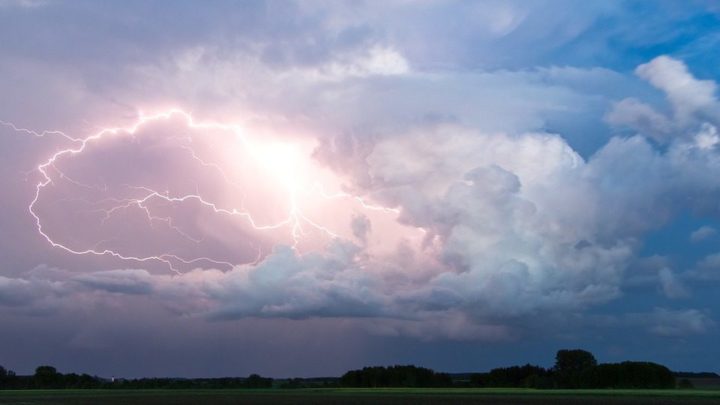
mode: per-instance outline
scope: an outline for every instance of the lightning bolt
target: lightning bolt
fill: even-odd
[[[61,137],[72,142],[81,142],[82,140],[78,138],[74,138],[62,132],[57,130],[37,132],[29,129],[19,127],[12,123],[0,120],[0,125],[7,127],[18,133],[23,133],[37,137],[41,138],[52,135],[60,136]]]
[[[191,114],[180,109],[172,109],[161,113],[146,116],[142,111],[135,122],[127,127],[108,127],[84,138],[77,138],[60,131],[47,131],[39,132],[19,127],[9,122],[0,121],[0,124],[16,132],[38,137],[58,136],[70,142],[71,146],[56,151],[35,168],[41,177],[35,188],[34,195],[27,208],[34,221],[37,232],[50,246],[74,255],[110,256],[124,261],[161,263],[177,274],[182,274],[179,265],[191,266],[202,263],[231,268],[238,264],[225,260],[209,257],[185,257],[170,253],[146,256],[127,254],[106,246],[112,241],[102,240],[89,247],[83,248],[73,247],[49,234],[37,209],[43,191],[56,182],[65,181],[79,187],[105,192],[109,187],[85,184],[66,175],[59,167],[60,161],[83,154],[90,145],[114,136],[137,136],[140,129],[148,123],[179,117],[192,129],[230,131],[252,152],[253,144],[247,141],[239,125],[210,121],[198,121]],[[399,209],[370,204],[360,197],[344,192],[328,193],[318,181],[308,190],[301,190],[299,185],[289,179],[288,196],[289,207],[285,218],[271,223],[262,223],[243,207],[223,207],[199,193],[174,195],[167,191],[163,192],[146,186],[124,185],[140,195],[129,198],[110,198],[88,203],[99,207],[92,211],[102,213],[101,226],[118,213],[131,209],[141,209],[151,227],[155,224],[162,224],[187,240],[200,244],[204,238],[191,235],[176,224],[171,216],[159,216],[153,213],[150,204],[156,202],[175,204],[194,202],[216,214],[240,219],[256,231],[270,231],[287,227],[295,250],[303,237],[312,229],[333,239],[340,236],[329,227],[318,223],[304,214],[297,200],[299,191],[308,191],[328,200],[341,199],[353,200],[365,209],[397,214]],[[202,159],[194,149],[186,145],[179,145],[192,159],[202,166],[216,171],[228,185],[241,190],[241,185],[234,182],[219,164]],[[258,255],[253,264],[262,260],[262,250],[258,246]]]

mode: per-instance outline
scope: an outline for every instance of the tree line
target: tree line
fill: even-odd
[[[345,373],[340,379],[340,385],[348,387],[449,387],[454,384],[450,375],[445,373],[437,373],[430,369],[408,365],[405,366],[399,365],[388,367],[366,367],[360,370],[352,370]]]
[[[274,379],[253,374],[245,378],[234,377],[218,378],[196,378],[192,379],[176,378],[107,379],[85,374],[77,374],[73,373],[65,374],[58,372],[53,366],[43,366],[37,367],[33,375],[21,376],[0,366],[0,389],[128,389],[208,389],[241,388],[253,389],[260,388],[272,388]]]
[[[492,369],[488,372],[458,375],[436,372],[430,369],[411,365],[398,365],[387,367],[369,367],[348,371],[339,378],[324,378],[306,379],[298,378],[275,380],[255,374],[245,378],[232,377],[222,378],[151,378],[110,380],[86,374],[63,374],[50,366],[39,366],[33,375],[20,376],[0,366],[0,389],[52,389],[75,388],[134,389],[177,389],[270,388],[353,387],[518,387],[543,389],[550,388],[574,389],[579,388],[645,388],[658,389],[675,388],[676,377],[681,378],[678,388],[692,388],[689,378],[697,377],[697,373],[673,373],[667,367],[651,362],[626,362],[598,364],[592,353],[579,349],[557,351],[554,367],[546,368],[530,364]],[[720,378],[717,374],[709,373],[707,377]]]
[[[576,349],[557,351],[555,365],[549,369],[533,365],[515,366],[504,368],[496,368],[487,373],[477,373],[472,375],[470,379],[470,385],[480,387],[510,387],[575,389],[580,388],[633,388],[662,389],[675,388],[675,374],[666,367],[652,362],[639,362],[627,361],[619,363],[598,364],[593,354],[584,350]]]
[[[5,389],[30,389],[41,388],[45,389],[64,388],[101,388],[102,380],[96,377],[85,374],[79,375],[75,373],[65,374],[58,373],[54,367],[48,366],[43,366],[37,367],[34,375],[28,376],[23,376],[17,375],[11,370],[7,370],[0,365],[0,388]]]
[[[551,388],[573,389],[582,388],[648,388],[663,389],[676,387],[675,376],[667,367],[649,362],[630,362],[598,364],[592,353],[584,350],[561,350],[557,352],[555,365],[549,369],[534,365],[514,366],[494,369],[485,373],[472,373],[468,380],[454,380],[449,374],[437,373],[429,369],[414,366],[366,367],[360,370],[353,370],[346,373],[340,378],[340,385],[348,387],[445,387],[458,386],[481,387],[516,387],[546,389]]]

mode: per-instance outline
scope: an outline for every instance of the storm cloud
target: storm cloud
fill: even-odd
[[[612,357],[625,337],[596,338],[619,327],[634,328],[649,341],[642,356],[658,356],[667,340],[714,338],[717,303],[711,296],[719,266],[712,238],[720,222],[720,153],[718,81],[694,55],[707,32],[691,43],[679,43],[681,36],[657,37],[653,25],[680,26],[699,17],[718,18],[709,6],[639,10],[625,2],[569,8],[562,2],[459,2],[376,5],[256,2],[240,5],[221,2],[198,11],[192,3],[178,2],[163,19],[151,17],[163,3],[113,4],[9,1],[0,3],[0,38],[20,38],[0,44],[0,91],[13,96],[0,100],[0,160],[3,209],[0,213],[0,318],[18,331],[3,339],[20,339],[22,330],[60,331],[64,338],[45,343],[69,352],[119,350],[116,327],[131,350],[201,347],[198,368],[179,367],[187,375],[238,371],[228,367],[212,371],[212,342],[227,351],[234,336],[264,352],[317,339],[330,348],[335,338],[352,336],[357,349],[334,364],[321,364],[306,373],[334,372],[365,361],[405,360],[395,348],[418,345],[431,349],[417,361],[450,368],[488,367],[441,360],[456,343],[507,349],[533,338],[550,354],[560,343],[587,344]],[[286,375],[302,368],[301,363],[256,359],[258,370]],[[4,365],[24,371],[36,357],[20,352]],[[148,374],[173,372],[161,364],[173,351],[166,349]],[[456,18],[468,29],[437,28],[444,17]],[[705,363],[667,357],[672,366],[703,367]],[[112,364],[86,363],[89,372],[112,373]],[[106,325],[102,319],[109,310],[118,314],[119,326]],[[60,354],[55,360],[73,370],[82,365]],[[617,30],[597,26],[608,19],[617,22]],[[144,374],[123,363],[123,373]],[[83,319],[90,326],[66,329]],[[640,52],[652,43],[659,52]]]

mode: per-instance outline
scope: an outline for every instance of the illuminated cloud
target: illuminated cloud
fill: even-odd
[[[670,219],[681,206],[658,196],[679,192],[690,193],[701,210],[715,187],[697,180],[717,171],[711,124],[705,124],[695,136],[675,139],[665,153],[656,153],[644,137],[615,138],[586,161],[560,136],[546,133],[486,134],[458,124],[433,123],[411,127],[401,136],[384,136],[366,149],[363,166],[350,171],[357,179],[328,169],[313,158],[319,147],[308,137],[285,137],[243,125],[198,119],[180,110],[141,117],[133,126],[101,130],[85,139],[56,132],[68,145],[39,165],[40,182],[29,207],[46,242],[73,255],[108,257],[153,271],[114,270],[73,278],[76,283],[110,292],[150,294],[157,289],[152,274],[160,276],[165,286],[177,283],[162,273],[171,269],[184,279],[202,279],[205,270],[216,287],[196,291],[211,303],[210,317],[221,319],[244,317],[376,316],[392,319],[416,313],[425,318],[459,310],[479,319],[526,316],[540,311],[587,307],[619,298],[625,272],[636,251],[635,240]],[[664,294],[674,299],[689,294],[666,268],[658,273]],[[25,136],[35,136],[7,123],[9,129]]]
[[[706,142],[706,125],[693,137],[675,140],[664,154],[656,153],[644,138],[613,139],[587,162],[559,136],[545,133],[485,134],[458,124],[434,123],[409,129],[403,136],[386,136],[369,147],[361,179],[343,178],[312,159],[316,148],[308,138],[282,138],[234,124],[203,121],[178,110],[142,118],[132,127],[102,130],[83,141],[68,139],[69,147],[56,153],[38,167],[42,178],[30,207],[46,240],[71,254],[105,256],[150,268],[166,286],[208,276],[213,288],[199,288],[193,295],[205,297],[211,318],[346,316],[392,318],[430,318],[458,310],[478,319],[526,316],[540,311],[587,307],[619,298],[625,272],[636,251],[635,240],[670,219],[680,207],[657,196],[680,191],[694,194],[701,210],[713,184],[697,183],[698,164],[705,164],[702,174],[716,171],[716,149]],[[118,271],[74,278],[75,283],[111,292],[151,294],[157,287],[150,272]],[[673,299],[689,294],[667,269],[659,271],[663,293]],[[162,274],[163,268],[180,274],[176,282]],[[628,155],[645,173],[628,167]],[[354,194],[342,190],[353,183]]]

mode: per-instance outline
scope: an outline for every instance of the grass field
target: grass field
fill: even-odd
[[[43,405],[47,404],[70,405],[108,404],[112,405],[137,404],[183,405],[188,404],[404,404],[564,404],[658,404],[720,404],[720,391],[690,390],[543,390],[521,389],[464,389],[460,388],[442,389],[430,389],[398,388],[372,389],[310,389],[288,390],[54,390],[0,391],[0,404],[12,404]]]

